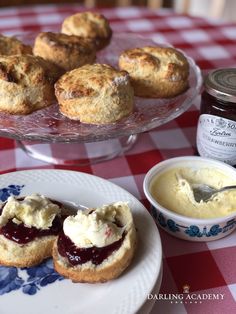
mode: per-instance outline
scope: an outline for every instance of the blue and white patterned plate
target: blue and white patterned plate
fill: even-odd
[[[47,260],[38,266],[29,268],[0,267],[0,314],[22,313],[27,314],[40,314],[44,313],[57,314],[89,314],[96,313],[125,314],[137,312],[147,299],[147,295],[151,292],[156,283],[161,271],[162,250],[159,234],[155,224],[148,212],[139,201],[125,190],[103,179],[90,175],[78,172],[58,170],[32,170],[9,173],[0,176],[0,200],[5,201],[9,195],[28,195],[34,193],[40,193],[69,205],[76,206],[95,207],[118,201],[128,201],[133,213],[139,237],[138,248],[135,258],[129,268],[117,279],[104,284],[76,284],[62,277],[54,271],[51,258]]]

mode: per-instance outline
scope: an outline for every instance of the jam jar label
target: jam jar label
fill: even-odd
[[[197,132],[197,147],[199,154],[203,157],[207,157],[223,161],[231,165],[236,165],[236,122],[228,119],[213,115],[207,114],[202,114],[199,118]]]

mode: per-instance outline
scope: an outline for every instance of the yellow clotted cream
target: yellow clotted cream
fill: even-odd
[[[200,183],[206,184],[215,188],[220,188],[229,185],[236,185],[236,180],[231,178],[218,169],[210,168],[201,168],[197,170],[186,167],[180,167],[178,168],[172,168],[154,177],[151,182],[150,187],[150,191],[153,198],[162,206],[172,211],[185,216],[196,218],[215,218],[229,215],[236,211],[236,190],[225,191],[217,194],[210,200],[206,202],[201,201],[199,203],[195,201],[191,185],[193,184]]]

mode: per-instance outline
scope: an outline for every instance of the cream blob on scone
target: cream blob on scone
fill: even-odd
[[[56,66],[41,58],[30,55],[15,55],[11,56],[0,56],[0,112],[23,115],[28,114],[36,110],[49,106],[55,101],[54,84],[61,74],[59,70]]]
[[[28,45],[26,45],[16,38],[14,37],[10,37],[4,36],[0,34],[0,55],[10,56],[11,55],[17,55],[32,54],[32,47]]]
[[[142,48],[136,48],[127,50],[122,53],[119,58],[119,66],[121,70],[126,70],[130,76],[132,85],[134,88],[134,92],[136,96],[151,98],[170,98],[178,95],[186,91],[189,86],[188,80],[189,72],[189,65],[187,60],[183,54],[174,48],[154,47],[144,47]]]
[[[102,64],[94,64],[92,65],[86,65],[66,73],[55,83],[55,92],[59,105],[59,109],[62,114],[71,119],[78,120],[85,123],[96,124],[107,124],[115,122],[131,114],[133,110],[133,89],[130,83],[129,76],[126,71],[119,71],[108,65]]]
[[[61,32],[68,35],[74,35],[86,38],[91,40],[95,45],[98,50],[103,48],[108,45],[112,36],[112,31],[109,24],[108,20],[101,14],[92,12],[81,12],[68,17],[63,21]]]
[[[49,199],[43,195],[34,194],[18,199],[12,196],[8,198],[7,202],[3,203],[0,208],[0,265],[19,267],[28,267],[39,264],[46,258],[50,257],[52,254],[52,247],[56,237],[62,229],[62,215],[65,210],[61,204]]]
[[[95,62],[96,56],[96,51],[94,45],[87,39],[72,35],[68,35],[59,33],[46,32],[42,32],[36,37],[33,50],[34,55],[39,56],[43,58],[52,62],[66,71],[74,69],[86,64],[91,64]]]
[[[104,282],[116,278],[129,266],[134,255],[137,241],[136,236],[136,231],[131,211],[127,203],[123,202],[115,202],[117,203],[101,206],[103,207],[84,212],[79,210],[76,216],[70,216],[65,219],[63,226],[63,232],[58,236],[58,240],[54,242],[53,255],[54,266],[57,272],[75,282],[88,282],[92,283],[99,282]]]

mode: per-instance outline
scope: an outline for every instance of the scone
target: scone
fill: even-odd
[[[35,40],[33,51],[34,55],[39,56],[43,58],[52,62],[66,71],[72,70],[86,64],[91,64],[95,62],[96,56],[96,51],[94,45],[90,41],[85,38],[81,38],[77,36],[69,35],[58,33],[47,32],[43,32],[38,35]]]
[[[23,115],[28,114],[36,110],[49,106],[55,101],[54,86],[55,82],[61,74],[56,66],[39,57],[37,57],[30,55],[14,55],[12,56],[0,56],[0,112]]]
[[[121,202],[107,205],[85,213],[79,209],[76,216],[70,216],[65,219],[63,226],[63,232],[58,236],[58,240],[54,242],[53,251],[53,256],[54,266],[57,272],[75,282],[86,282],[90,283],[103,282],[117,278],[130,264],[135,252],[136,244],[136,232],[131,211],[127,203]]]
[[[118,71],[110,66],[102,64],[95,64],[84,66],[66,73],[55,83],[55,92],[58,100],[60,113],[71,119],[78,120],[85,123],[98,124],[106,124],[115,122],[130,114],[133,110],[133,89],[130,83],[129,77],[126,71]]]
[[[0,55],[4,55],[8,56],[13,55],[17,55],[32,54],[32,47],[28,45],[23,44],[21,41],[14,37],[10,37],[4,36],[0,34]]]
[[[144,47],[142,48],[136,48],[124,51],[119,58],[119,66],[121,70],[126,70],[130,76],[132,85],[134,88],[134,92],[136,96],[153,98],[170,98],[178,95],[186,91],[189,85],[188,86],[189,65],[187,60],[183,54],[174,48],[152,47]]]
[[[46,258],[50,257],[52,254],[52,246],[57,236],[62,229],[62,215],[63,209],[62,204],[51,200],[41,195],[35,194],[19,199],[17,199],[12,196],[8,198],[7,202],[2,205],[0,211],[0,265],[19,267],[28,267],[39,264]]]
[[[103,48],[108,45],[112,36],[112,31],[109,24],[108,20],[102,15],[98,13],[90,12],[81,12],[83,13],[78,13],[68,17],[64,20],[62,25],[61,32],[68,35],[74,35],[87,38],[91,40],[95,45],[98,50]]]

